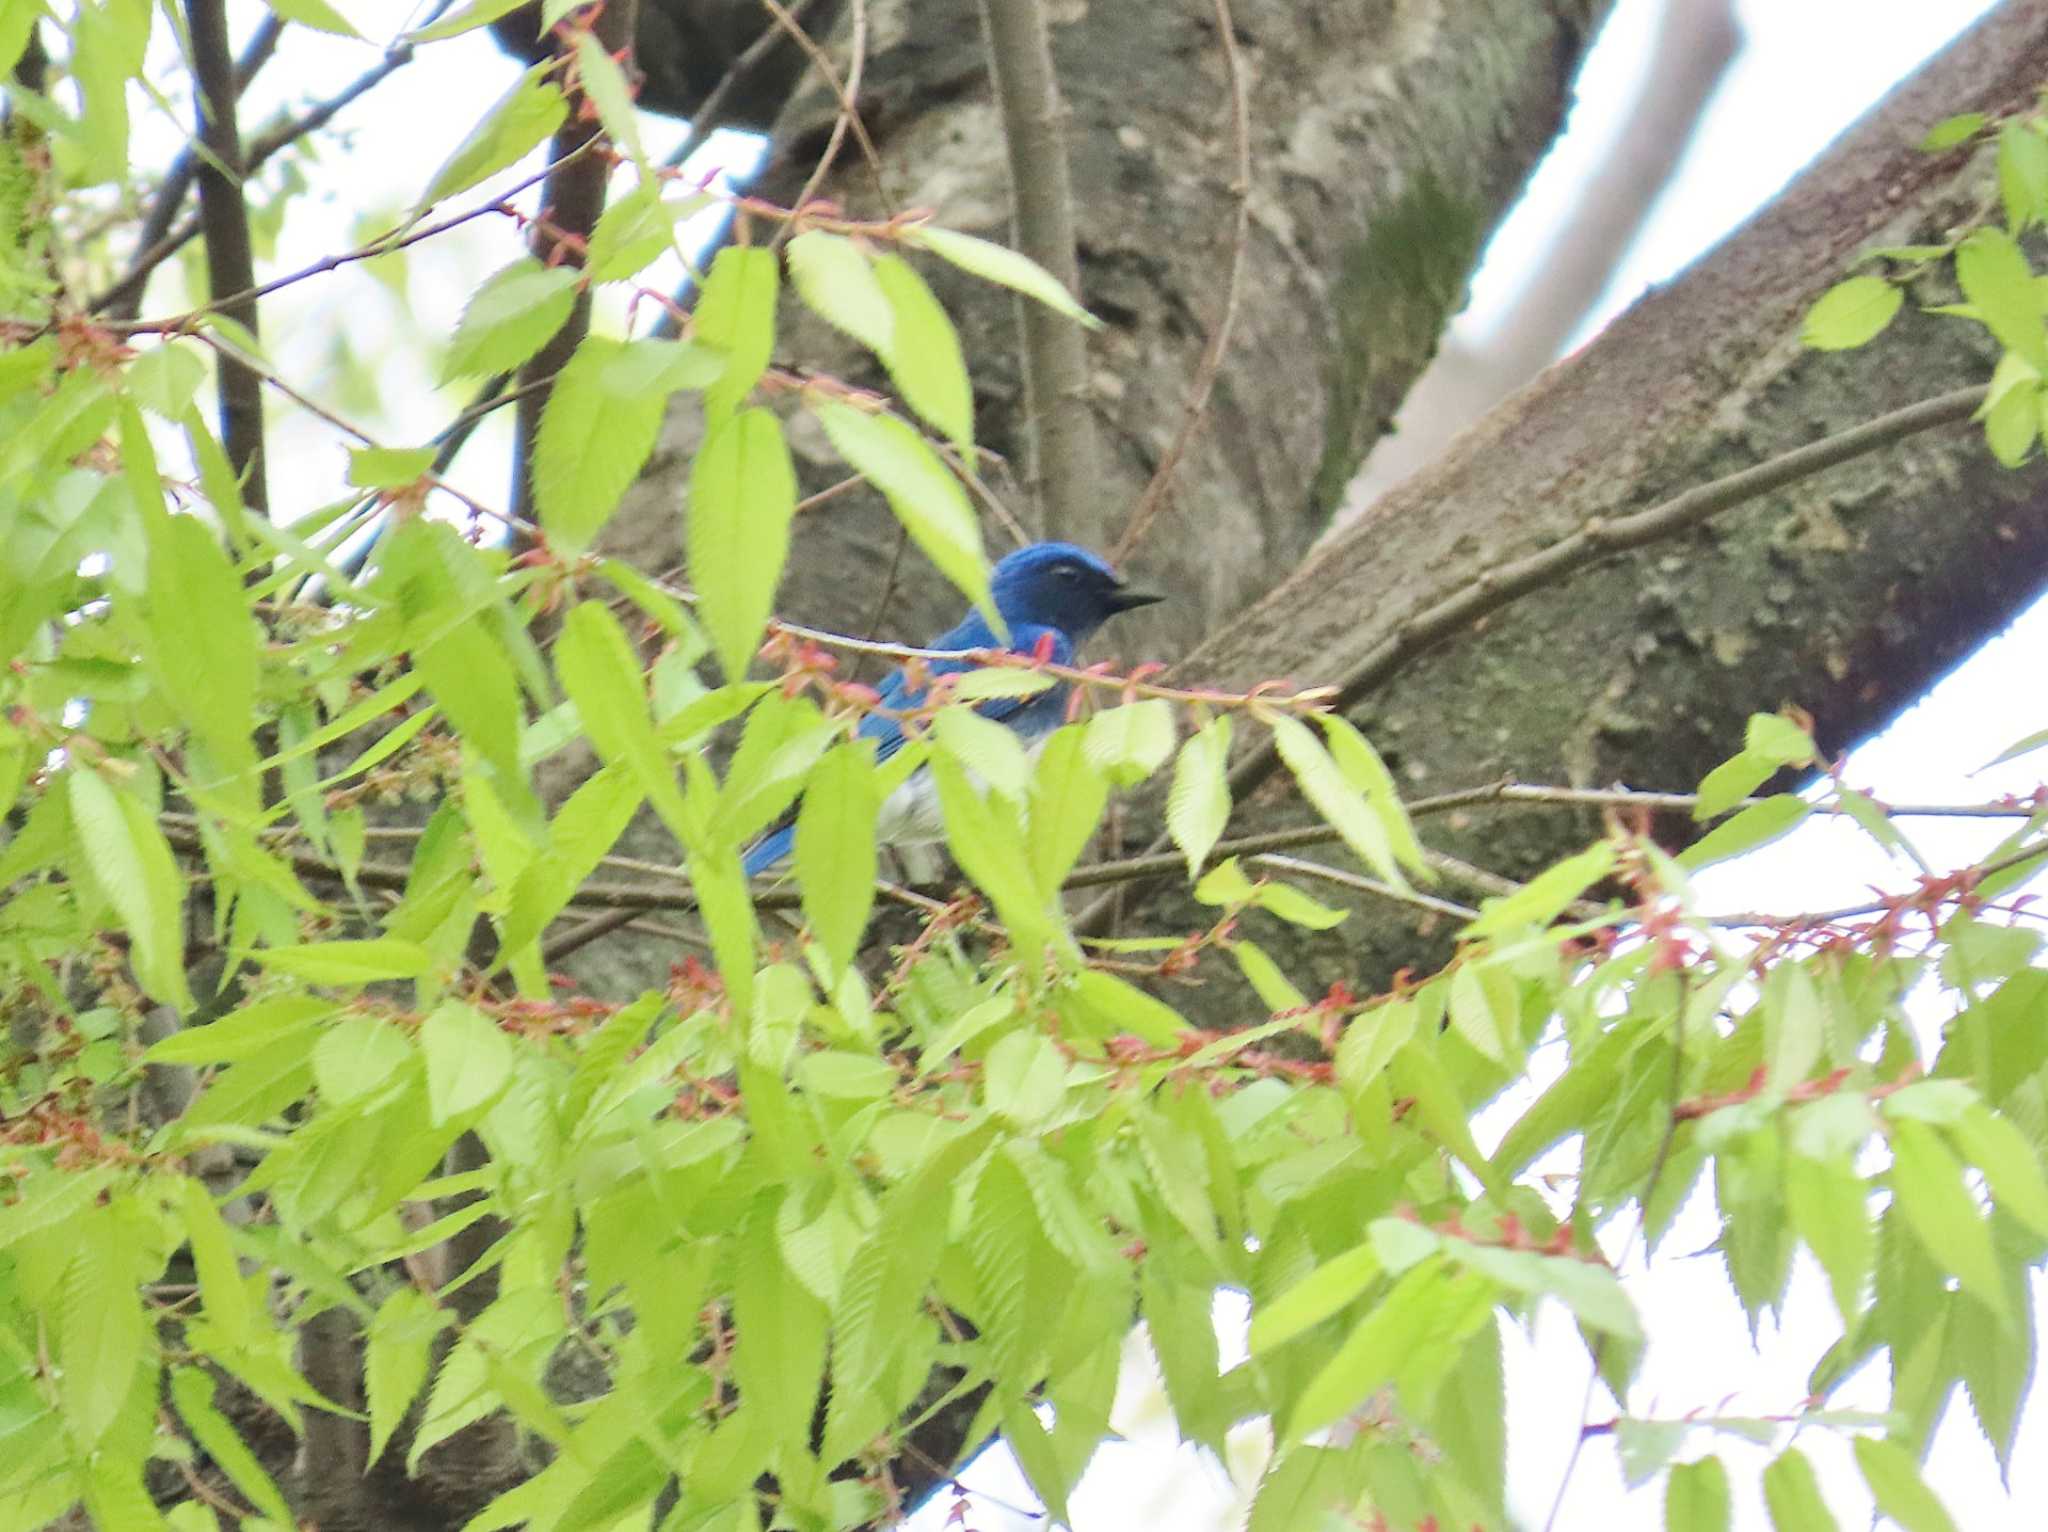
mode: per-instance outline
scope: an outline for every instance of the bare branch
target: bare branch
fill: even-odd
[[[243,182],[242,150],[236,116],[238,86],[234,62],[229,54],[225,0],[187,0],[186,12],[192,47],[199,144],[205,160],[197,175],[210,293],[244,294],[255,287],[253,252]],[[245,504],[260,515],[267,515],[268,503],[263,458],[263,418],[260,380],[240,361],[221,355],[217,361],[223,446],[241,484]],[[253,335],[259,332],[257,306],[253,295],[222,303],[219,310]]]
[[[981,0],[992,80],[1004,124],[1018,248],[1053,275],[1078,301],[1080,289],[1071,185],[1063,128],[1066,112],[1058,91],[1042,0]],[[1039,531],[1043,537],[1098,544],[1104,523],[1101,480],[1084,334],[1077,324],[1021,296],[1016,303],[1020,320],[1027,414],[1032,442],[1030,473],[1039,498]]]

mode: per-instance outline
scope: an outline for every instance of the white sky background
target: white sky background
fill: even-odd
[[[1748,215],[1892,83],[1987,8],[1987,0],[1747,0],[1739,7],[1747,40],[1647,228],[1625,259],[1581,342],[1650,283],[1664,280]],[[510,221],[488,218],[414,252],[404,301],[358,266],[267,299],[264,332],[284,373],[392,446],[421,443],[467,402],[467,389],[437,389],[413,337],[451,331],[466,293],[521,250]],[[1758,1357],[1715,1257],[1681,1258],[1713,1238],[1710,1199],[1698,1195],[1652,1270],[1629,1285],[1655,1341],[1631,1406],[1637,1414],[1780,1413],[1798,1407],[1807,1372],[1836,1325],[1823,1284],[1809,1265],[1796,1277],[1782,1327],[1765,1326]],[[263,268],[273,275],[382,231],[411,200],[517,70],[480,35],[434,46],[337,120],[346,138],[322,140],[324,201],[295,205],[286,243]],[[1972,801],[2036,785],[2046,755],[1973,777],[1969,774],[2017,738],[2048,725],[2041,675],[2048,611],[2036,610],[1946,681],[1929,699],[1853,758],[1848,779],[1892,801]],[[1597,164],[1646,55],[1659,0],[1623,0],[1583,77],[1570,131],[1538,176],[1477,281],[1463,325],[1481,330],[1504,313],[1565,208]],[[1077,1532],[1227,1527],[1238,1499],[1223,1465],[1173,1440],[1156,1393],[1133,1387],[1117,1418],[1131,1441],[1106,1447],[1074,1500]],[[1585,1371],[1571,1327],[1546,1311],[1530,1339],[1509,1330],[1511,1498],[1523,1525],[1541,1527],[1576,1430]],[[1816,908],[1856,901],[1878,880],[1896,886],[1904,875],[1836,823],[1819,823],[1704,880],[1710,908]],[[1929,1475],[1960,1522],[1975,1532],[2034,1532],[2048,1503],[2048,1419],[2024,1419],[2009,1496],[1959,1397],[1937,1439]],[[1653,1527],[1661,1522],[1662,1481],[1626,1496],[1609,1439],[1595,1439],[1580,1459],[1557,1528]],[[333,497],[346,463],[331,431],[273,414],[272,497],[281,511],[304,511]],[[289,32],[250,100],[257,111],[322,95],[341,83],[332,41]],[[965,1476],[994,1498],[977,1500],[969,1525],[990,1532],[1044,1525],[1019,1509],[1032,1503],[1004,1453],[988,1453]],[[1738,1528],[1767,1527],[1755,1481],[1768,1453],[1699,1432],[1686,1452],[1721,1451],[1736,1489]],[[457,465],[457,481],[490,504],[504,505],[507,422],[501,412]],[[1844,1527],[1866,1523],[1869,1506],[1853,1468],[1815,1433],[1805,1439]],[[359,49],[363,68],[414,13],[402,0],[341,0],[379,46]],[[1997,832],[1940,821],[1918,838],[1937,866],[1966,862]],[[166,160],[188,129],[163,115],[138,115],[138,157]],[[378,359],[371,390],[345,388],[344,354]],[[681,127],[643,118],[651,154],[679,141]],[[167,276],[153,288],[148,313],[170,312],[178,296]],[[1226,1360],[1241,1334],[1242,1308],[1224,1302]],[[914,1521],[920,1532],[937,1532],[948,1512],[942,1499]],[[236,37],[246,36],[258,11],[236,4]],[[1257,1443],[1247,1439],[1240,1480],[1256,1474]],[[746,154],[730,139],[709,156]]]

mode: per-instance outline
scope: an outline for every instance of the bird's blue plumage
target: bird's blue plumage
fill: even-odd
[[[1072,665],[1080,645],[1113,614],[1160,599],[1130,590],[1102,557],[1069,542],[1042,542],[1017,550],[1000,561],[992,572],[991,597],[1010,632],[1006,645],[977,608],[924,647],[937,651],[1007,650]],[[938,826],[927,772],[920,770],[885,803],[877,837],[886,843],[911,844],[936,840]],[[900,715],[918,708],[929,688],[913,685],[905,669],[897,668],[878,685],[879,710],[861,721],[857,734],[877,741],[877,761],[887,761],[907,740]],[[1065,715],[1068,687],[1061,683],[1028,698],[994,698],[979,704],[977,711],[1012,728],[1028,747],[1057,729]],[[794,818],[764,833],[744,854],[743,865],[749,876],[769,870],[790,854],[794,836]],[[963,658],[926,660],[921,667],[927,677],[976,669],[973,659]]]

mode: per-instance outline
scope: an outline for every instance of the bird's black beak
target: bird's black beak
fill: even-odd
[[[1158,594],[1119,586],[1110,596],[1110,604],[1114,612],[1121,612],[1161,602],[1166,598]]]

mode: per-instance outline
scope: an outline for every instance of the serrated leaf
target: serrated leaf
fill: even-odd
[[[741,680],[761,640],[787,556],[790,526],[798,497],[795,470],[779,421],[769,410],[748,408],[712,429],[699,450],[692,472],[687,536],[690,577],[700,599],[696,613],[717,651],[729,679]]]
[[[720,379],[706,391],[706,411],[711,422],[735,410],[765,371],[773,353],[780,268],[775,254],[765,248],[728,245],[717,253],[693,315],[693,338],[723,353],[727,361]]]
[[[1020,253],[992,242],[958,232],[925,225],[905,230],[904,243],[929,251],[963,271],[1025,295],[1092,329],[1101,327],[1101,321],[1086,311],[1048,271]]]
[[[1296,719],[1282,716],[1272,722],[1274,743],[1305,797],[1329,825],[1337,831],[1349,849],[1378,876],[1404,891],[1410,886],[1396,862],[1392,842],[1379,816],[1369,806],[1363,794],[1348,780],[1310,728]]]
[[[2033,275],[2026,257],[2010,234],[1995,228],[1978,228],[1963,240],[1955,256],[1956,277],[1965,297],[1994,338],[2034,369],[2037,375],[2048,376],[2048,329],[2044,329],[2042,310],[2033,290]]]
[[[2015,238],[2023,234],[2029,227],[2048,219],[2048,140],[2032,124],[2020,119],[2009,120],[1999,131],[1998,176],[2007,229]]]
[[[316,983],[350,986],[386,980],[422,978],[433,967],[433,953],[417,942],[390,937],[360,940],[346,940],[258,950],[251,955],[264,966]]]
[[[577,71],[583,94],[597,110],[599,119],[610,138],[625,149],[630,158],[646,172],[646,156],[640,140],[632,93],[618,61],[614,60],[593,31],[580,27],[572,30]]]
[[[1995,1314],[2010,1320],[2007,1293],[1989,1231],[1963,1178],[1961,1166],[1932,1129],[1920,1122],[1893,1118],[1893,1160],[1889,1180],[1900,1211],[1931,1259]]]
[[[1818,1529],[1835,1529],[1838,1525],[1820,1493],[1816,1476],[1810,1463],[1797,1449],[1788,1448],[1765,1468],[1762,1478],[1763,1489],[1774,1532],[1814,1532]]]
[[[1956,1532],[1955,1525],[1938,1499],[1922,1479],[1912,1455],[1894,1443],[1873,1437],[1858,1437],[1853,1445],[1857,1464],[1881,1511],[1899,1524],[1903,1532]]]
[[[559,89],[548,77],[554,67],[551,61],[529,70],[485,113],[476,126],[432,178],[417,204],[422,209],[468,188],[512,164],[553,135],[567,116],[567,105]]]
[[[1666,1488],[1664,1524],[1667,1532],[1728,1532],[1731,1511],[1729,1483],[1725,1469],[1717,1456],[1709,1456],[1693,1462],[1677,1465],[1671,1469]]]
[[[205,1184],[194,1176],[184,1180],[182,1203],[183,1221],[204,1306],[205,1318],[233,1350],[247,1349],[255,1343],[256,1312],[234,1256],[227,1228]]]
[[[267,7],[282,20],[296,23],[321,32],[360,39],[361,34],[349,20],[325,0],[263,0]],[[289,1517],[279,1517],[287,1522]]]
[[[1174,751],[1175,725],[1171,706],[1162,698],[1148,698],[1102,710],[1089,719],[1084,743],[1090,760],[1119,786],[1132,787],[1150,777]]]
[[[536,436],[531,473],[540,521],[552,544],[567,553],[579,553],[591,545],[652,453],[665,409],[664,393],[621,386],[613,369],[630,351],[629,343],[594,335],[585,338],[553,381]]]
[[[832,398],[817,397],[809,401],[811,410],[842,457],[884,495],[901,525],[934,566],[976,605],[999,634],[1007,631],[989,593],[989,568],[978,522],[960,484],[912,427],[894,416],[869,414]]]
[[[1254,1357],[1263,1356],[1299,1336],[1348,1305],[1384,1274],[1384,1267],[1369,1241],[1319,1265],[1272,1301],[1255,1307],[1249,1333],[1249,1350]]]
[[[1033,768],[1016,731],[965,706],[942,709],[933,720],[932,735],[939,747],[988,786],[1021,803],[1028,793]]]
[[[1816,805],[1793,794],[1777,794],[1743,808],[1688,847],[1677,858],[1679,865],[1690,870],[1724,861],[1780,839],[1798,827],[1813,812]]]
[[[193,771],[196,784],[221,791],[232,803],[254,810],[256,753],[251,740],[259,663],[257,635],[241,585],[215,534],[194,516],[144,514],[149,546],[148,617],[151,667],[178,715],[205,745],[210,769]]]
[[[805,304],[834,327],[880,356],[887,356],[894,342],[894,311],[862,248],[849,237],[821,230],[809,230],[789,240],[784,251],[792,283]]]
[[[460,377],[485,376],[512,371],[538,352],[559,330],[574,308],[580,273],[572,266],[545,267],[530,256],[524,256],[490,276],[469,298],[441,366],[440,379],[444,384]]]
[[[856,741],[837,744],[812,767],[797,820],[793,856],[806,920],[838,971],[845,971],[857,951],[873,906],[877,868],[876,825],[881,799],[870,742]]]
[[[1848,278],[1827,290],[1809,309],[1802,327],[1801,341],[1811,349],[1828,351],[1852,349],[1867,344],[1887,327],[1904,303],[1903,289],[1881,277],[1861,275]]]
[[[1087,758],[1084,728],[1068,727],[1056,731],[1040,749],[1032,777],[1027,850],[1037,887],[1048,899],[1058,889],[1094,835],[1108,800],[1109,784],[1103,773]]]
[[[1229,716],[1219,715],[1185,741],[1176,760],[1174,776],[1168,797],[1166,819],[1170,836],[1187,860],[1190,879],[1197,877],[1227,824],[1231,807],[1226,771],[1230,737]]]
[[[152,1335],[135,1284],[134,1260],[119,1222],[105,1210],[96,1210],[69,1230],[67,1242],[73,1252],[58,1298],[56,1321],[57,1353],[62,1366],[56,1385],[71,1439],[83,1450],[96,1445],[114,1422],[130,1392]]]
[[[227,1475],[248,1501],[281,1527],[292,1526],[294,1517],[279,1489],[240,1434],[214,1404],[215,1386],[213,1378],[199,1367],[183,1366],[171,1370],[170,1392],[177,1411],[196,1442]]]
[[[194,1004],[185,977],[183,942],[183,883],[166,839],[149,809],[131,793],[110,787],[94,770],[74,765],[66,774],[71,822],[87,871],[130,935],[132,965],[143,988],[155,998],[183,1012]]]
[[[1419,1349],[1446,1347],[1461,1340],[1489,1318],[1494,1292],[1489,1282],[1469,1272],[1448,1272],[1439,1258],[1430,1258],[1408,1269],[1382,1300],[1370,1308],[1339,1348],[1304,1387],[1287,1419],[1285,1438],[1294,1441],[1332,1424],[1366,1402],[1376,1390],[1395,1379]]]
[[[1826,1272],[1834,1299],[1845,1325],[1853,1325],[1862,1312],[1864,1295],[1875,1260],[1876,1236],[1870,1219],[1866,1188],[1850,1167],[1831,1161],[1814,1160],[1795,1154],[1785,1161],[1786,1203],[1794,1231],[1808,1244]]]
[[[825,1307],[789,1270],[776,1239],[773,1201],[762,1200],[738,1240],[733,1283],[735,1346],[732,1362],[734,1380],[748,1399],[767,1411],[778,1437],[786,1441],[803,1441],[807,1435],[824,1370],[827,1315]]]
[[[432,1123],[437,1126],[482,1108],[503,1089],[511,1076],[514,1059],[513,1043],[497,1025],[470,1006],[457,1001],[445,1001],[420,1024],[419,1041],[426,1062],[428,1094]]]
[[[917,414],[949,439],[964,464],[974,464],[973,403],[971,384],[956,329],[923,278],[902,257],[886,252],[872,256],[873,275],[889,303],[892,319],[892,337],[881,358],[897,391]]]
[[[660,182],[648,181],[607,206],[591,236],[583,269],[588,281],[603,283],[630,279],[675,247],[675,225],[709,205],[708,195],[698,194],[671,202],[660,196]]]

